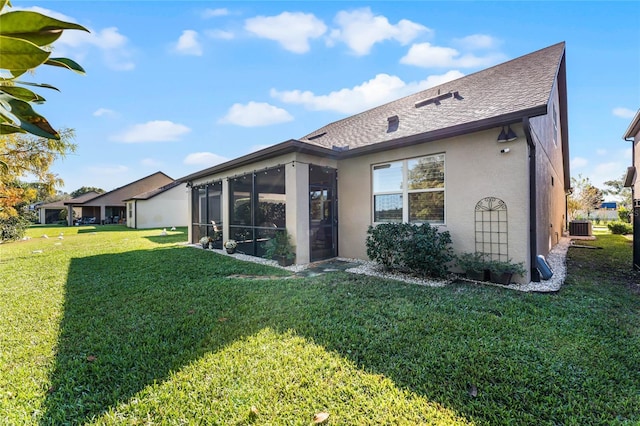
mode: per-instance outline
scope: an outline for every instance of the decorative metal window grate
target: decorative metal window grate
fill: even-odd
[[[481,200],[476,204],[475,211],[475,251],[478,253],[483,253],[493,260],[508,261],[508,234],[507,207],[503,200],[493,197],[488,197]]]

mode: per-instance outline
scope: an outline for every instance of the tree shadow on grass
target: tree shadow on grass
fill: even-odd
[[[219,318],[229,315],[229,310],[244,296],[241,290],[223,277],[233,274],[262,273],[265,267],[233,261],[223,256],[214,256],[199,250],[168,248],[146,251],[137,251],[72,259],[69,267],[63,316],[57,348],[56,363],[51,379],[41,424],[81,423],[128,399],[149,384],[162,380],[170,373],[202,354],[200,342],[216,328]],[[230,333],[205,350],[212,350],[244,335],[246,330],[234,330]]]

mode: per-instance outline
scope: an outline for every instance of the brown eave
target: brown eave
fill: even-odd
[[[321,156],[325,158],[338,158],[340,153],[332,150],[303,142],[293,139],[286,141],[220,164],[198,172],[182,177],[177,181],[185,182],[234,169],[246,165],[251,164],[257,161],[269,159],[293,152],[306,153]]]

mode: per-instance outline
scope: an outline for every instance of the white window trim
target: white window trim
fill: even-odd
[[[446,154],[443,152],[420,156],[371,164],[371,223],[375,225],[383,223],[396,223],[394,222],[375,222],[375,195],[389,195],[400,194],[402,198],[402,223],[409,223],[409,193],[444,192],[444,212],[443,210],[444,219],[442,223],[434,223],[426,222],[433,226],[446,226],[447,209],[446,196]],[[444,158],[444,166],[443,173],[445,174],[444,185],[442,188],[417,189],[411,190],[408,189],[408,161],[437,156],[441,154]],[[379,166],[394,163],[402,163],[402,187],[401,191],[387,191],[375,192],[374,185],[374,168]],[[415,223],[419,225],[422,223]]]

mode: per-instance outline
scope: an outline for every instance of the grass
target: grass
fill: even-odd
[[[33,240],[0,245],[0,417],[8,424],[311,424],[315,413],[328,412],[328,424],[496,424],[633,425],[640,423],[640,307],[639,276],[630,272],[631,248],[625,237],[602,234],[592,244],[601,250],[570,248],[568,280],[557,294],[525,294],[499,288],[461,284],[432,288],[337,272],[309,278],[295,278],[280,269],[248,263],[185,246],[186,228],[160,237],[160,230],[132,231],[120,226],[32,228]]]

